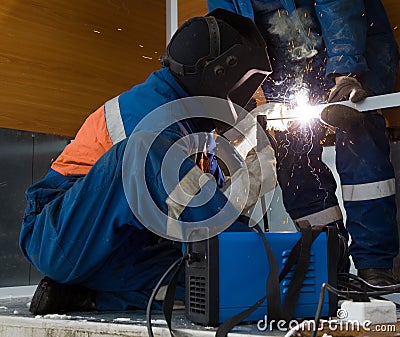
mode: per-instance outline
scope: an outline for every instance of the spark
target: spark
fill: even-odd
[[[309,92],[306,88],[302,88],[296,92],[292,98],[294,102],[294,107],[292,111],[293,116],[295,116],[300,120],[301,124],[308,123],[311,119],[319,117],[319,113],[309,102]]]
[[[318,174],[316,172],[315,174],[315,169],[312,167],[311,163],[310,154],[313,148],[313,144],[312,140],[314,136],[314,134],[310,124],[309,122],[308,127],[310,131],[310,144],[309,148],[307,152],[307,164],[310,170],[310,172],[315,178],[318,183],[318,190],[323,191],[325,195],[323,200],[324,208],[325,208],[326,201],[329,195],[329,194],[326,188],[324,188]]]

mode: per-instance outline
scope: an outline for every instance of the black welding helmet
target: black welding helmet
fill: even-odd
[[[167,47],[167,52],[161,59],[161,64],[165,67],[169,67],[172,73],[182,87],[192,96],[212,96],[231,100],[242,107],[244,107],[268,74],[272,71],[265,42],[257,28],[250,19],[222,9],[217,9],[202,17],[194,17],[183,24],[175,33]],[[244,80],[244,75],[253,73]]]

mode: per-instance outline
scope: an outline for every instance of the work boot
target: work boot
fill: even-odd
[[[383,286],[398,285],[398,282],[394,277],[393,273],[391,269],[376,269],[370,268],[372,269],[362,269],[358,270],[358,276],[360,277],[370,284],[376,286]]]
[[[43,315],[48,314],[57,314],[74,311],[86,311],[95,310],[95,292],[82,286],[76,285],[71,285],[59,283],[46,276],[40,281],[32,298],[29,310],[31,313]]]

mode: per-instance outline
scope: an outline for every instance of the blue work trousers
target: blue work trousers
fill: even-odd
[[[63,283],[80,284],[96,291],[96,308],[102,310],[122,310],[136,308],[145,309],[150,295],[157,282],[170,265],[181,256],[181,247],[174,242],[162,239],[141,225],[134,216],[125,198],[122,181],[122,161],[127,139],[114,146],[98,160],[86,176],[73,176],[65,177],[52,171],[42,180],[31,186],[26,192],[27,202],[20,238],[20,246],[24,254],[38,270],[55,280]],[[182,288],[177,296],[183,298]]]
[[[283,192],[283,201],[286,209],[292,219],[298,219],[324,210],[339,204],[335,195],[337,185],[331,172],[321,159],[322,146],[326,133],[326,129],[319,119],[308,124],[290,123],[287,131],[275,132],[277,143],[277,168],[278,180]],[[326,56],[322,39],[314,46],[318,53],[314,57],[294,60],[288,50],[288,42],[271,30],[271,18],[275,13],[256,16],[256,23],[267,42],[273,71],[263,84],[263,88],[267,101],[292,104],[291,98],[302,89],[308,92],[310,103],[320,103],[326,100],[329,90],[333,85],[333,81],[325,76],[325,64]],[[357,269],[374,268],[393,268],[393,259],[398,253],[398,232],[396,218],[395,195],[378,198],[365,195],[363,200],[351,201],[345,199],[344,204],[346,212],[346,227],[352,238],[350,252]],[[385,133],[385,122],[383,116],[376,112],[368,112],[363,115],[363,122],[355,127],[348,127],[342,130],[336,128],[336,165],[341,185],[356,185],[381,182],[394,179],[394,171],[390,161],[389,143]],[[359,80],[370,95],[383,94],[392,91],[398,68],[398,51],[390,29],[386,25],[385,17],[381,17],[368,27],[365,57],[368,63],[369,71],[360,76]],[[368,2],[367,18],[370,22],[375,13],[382,13],[380,1]],[[317,33],[318,25],[311,8],[307,16],[314,19]],[[342,227],[341,220],[334,224]]]

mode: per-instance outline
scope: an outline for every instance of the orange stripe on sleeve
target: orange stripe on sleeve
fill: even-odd
[[[84,175],[88,173],[92,167],[102,155],[112,147],[112,143],[106,125],[104,113],[104,105],[88,117],[78,132],[74,140],[69,144],[66,147],[57,159],[53,163],[51,168],[65,176],[70,175]]]

